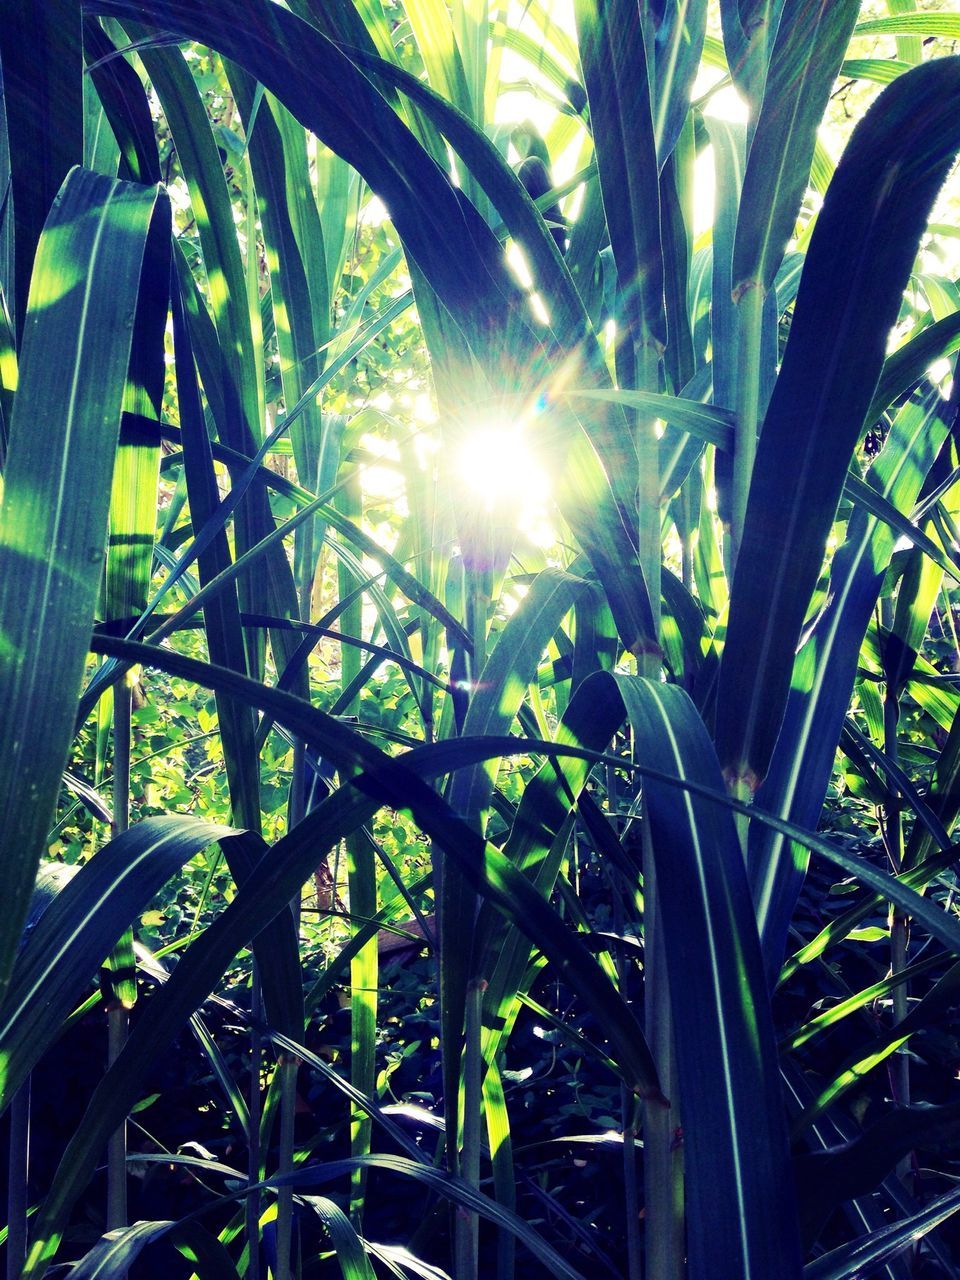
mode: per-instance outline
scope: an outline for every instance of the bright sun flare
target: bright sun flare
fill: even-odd
[[[465,489],[481,498],[487,510],[512,510],[519,526],[529,525],[530,521],[540,516],[549,494],[549,479],[519,427],[500,423],[475,428],[460,446],[457,459],[457,474]]]

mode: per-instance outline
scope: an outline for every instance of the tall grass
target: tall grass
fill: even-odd
[[[944,1025],[954,999],[960,943],[951,836],[959,811],[957,393],[943,365],[960,349],[954,189],[936,206],[960,146],[960,18],[901,0],[880,17],[851,0],[577,1],[565,26],[546,4],[11,0],[0,26],[0,844],[8,911],[0,932],[0,1094],[14,1113],[7,1275],[37,1279],[78,1258],[76,1277],[134,1274],[169,1240],[198,1276],[579,1275],[611,1270],[648,1280],[955,1275],[949,1218],[958,1101]],[[225,1131],[244,1147],[222,1159],[197,1144],[136,1150],[137,1169],[179,1165],[198,1179],[197,1211],[127,1224],[124,1122],[144,1101],[152,1068],[189,1024],[222,1091]],[[549,1119],[531,1147],[514,1141],[524,1100],[553,1085],[514,1085],[525,1009],[617,1091],[618,1175],[603,1187],[601,1225],[532,1151],[562,1140],[596,1159],[597,1132],[571,1134]],[[39,1187],[15,1154],[23,1149],[28,1079],[73,1023],[105,961],[110,1057],[56,1169]],[[428,945],[437,981],[436,1041],[404,1040],[404,1054],[440,1057],[432,1116],[384,1105],[396,973],[377,939],[413,933]],[[127,1022],[136,938],[159,902],[193,903],[193,924],[163,925],[172,969],[137,943],[141,975],[153,987]],[[146,741],[131,710],[144,671],[161,731],[158,794],[132,784]],[[519,484],[483,488],[477,440],[523,440]],[[392,1187],[416,1185],[426,1208],[403,1224],[404,1247],[371,1241]],[[41,914],[37,868],[64,857],[66,832],[88,833],[81,867]],[[298,1107],[319,1079],[341,1110],[322,1135],[305,1136]],[[325,885],[332,927],[319,975],[304,886]],[[325,1057],[316,1033],[334,1034],[325,999],[349,985],[347,1051]],[[67,770],[113,779],[113,833],[74,815],[73,796],[102,820],[104,800]],[[520,528],[534,466],[547,478],[546,538]],[[503,106],[521,78],[545,125],[503,125]],[[838,161],[826,144],[839,96],[854,105]],[[243,1036],[212,1034],[205,1018],[225,1006]],[[91,1209],[109,1145],[109,1203]],[[732,86],[738,122],[715,110]]]

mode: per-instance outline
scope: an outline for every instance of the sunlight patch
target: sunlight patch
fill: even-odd
[[[546,473],[534,455],[520,427],[509,423],[494,423],[474,428],[462,441],[457,452],[456,473],[464,489],[480,498],[486,510],[513,508],[519,525],[544,505],[549,495],[549,481]]]

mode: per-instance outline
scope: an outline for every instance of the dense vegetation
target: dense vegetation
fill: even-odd
[[[0,840],[5,906],[0,941],[0,1079],[8,1160],[5,1260],[11,1280],[72,1262],[75,1277],[646,1277],[650,1280],[827,1280],[960,1275],[960,1061],[956,819],[960,816],[960,408],[956,155],[960,147],[960,16],[926,0],[574,0],[338,0],[6,0],[0,28],[3,110],[0,134]]]

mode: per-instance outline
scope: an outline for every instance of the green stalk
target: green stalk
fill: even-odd
[[[374,1096],[376,1089],[376,1057],[377,987],[379,979],[379,961],[376,937],[372,937],[351,960],[351,1084],[368,1098]],[[377,910],[376,854],[369,840],[360,832],[354,832],[345,839],[350,912],[360,919],[373,918]],[[351,1113],[351,1153],[354,1157],[369,1155],[373,1123],[366,1113],[354,1106]],[[343,515],[359,523],[362,517],[362,492],[358,476],[353,475],[336,499],[336,505]],[[351,1218],[358,1231],[362,1224],[366,1184],[366,1170],[362,1167],[353,1171],[351,1183]],[[341,645],[341,688],[344,692],[352,685],[361,668],[361,653],[354,645]],[[342,612],[340,625],[342,634],[362,638],[362,601],[359,597]],[[360,584],[341,561],[338,566],[338,588],[341,601]],[[343,709],[346,714],[355,714],[360,704],[358,695]]]
[[[460,1154],[460,1176],[478,1191],[480,1186],[480,1171],[483,1061],[481,1047],[481,1024],[483,997],[488,982],[481,978],[474,978],[468,984],[465,1014],[465,1036],[463,1077],[462,1144]],[[478,1275],[479,1219],[476,1212],[459,1207],[456,1213],[455,1240],[455,1269],[458,1280],[476,1280]]]
[[[625,1085],[621,1083],[620,1091],[623,1144],[622,1157],[623,1163],[627,1250],[627,1280],[642,1280],[642,1246],[640,1226],[640,1200],[637,1175],[636,1127],[639,1116],[636,1100]],[[616,946],[616,958],[619,988],[624,1000],[630,1001],[631,969],[622,944]],[[622,895],[617,884],[619,877],[614,876],[614,927],[618,937],[622,937],[624,930],[624,916]],[[611,781],[615,784],[615,774],[612,768],[608,768],[608,786]]]
[[[247,1169],[248,1183],[255,1187],[262,1181],[260,1128],[261,1110],[261,1097],[260,1080],[263,1049],[260,1028],[263,1016],[263,1008],[259,968],[256,959],[251,960],[250,1077],[248,1095],[249,1124]],[[259,1190],[245,1196],[244,1208],[248,1253],[246,1280],[260,1280],[260,1252],[259,1248],[260,1220],[262,1199]]]
[[[676,1068],[665,951],[656,903],[657,895],[653,852],[648,820],[643,822],[645,1035],[656,1065],[663,1092],[671,1101],[669,1109],[658,1102],[645,1102],[643,1108],[646,1280],[683,1280],[685,1273],[682,1148],[676,1138],[680,1131]]]
[[[280,1073],[280,1132],[278,1154],[278,1174],[281,1178],[294,1170],[296,1092],[299,1061],[282,1053],[278,1057],[277,1069]],[[293,1233],[293,1184],[281,1185],[277,1189],[277,1272],[275,1280],[290,1280]],[[305,816],[305,747],[302,739],[298,737],[294,739],[292,773],[288,806],[288,830],[294,829]],[[300,935],[300,894],[296,894],[291,904],[298,940]]]
[[[464,573],[465,584],[464,621],[472,642],[472,653],[467,655],[470,685],[472,690],[478,681],[486,658],[487,626],[489,599],[487,588],[486,575],[474,568],[465,566]]]
[[[25,1082],[16,1093],[11,1104],[8,1167],[6,1270],[7,1280],[18,1280],[26,1257],[30,1132],[30,1108],[31,1080],[28,1076]]]
[[[885,831],[887,848],[895,873],[899,874],[903,868],[903,835],[900,796],[894,793],[891,785],[891,801],[886,817]],[[903,972],[908,963],[907,954],[909,918],[895,907],[891,907],[890,916],[891,977]],[[897,1051],[891,1060],[889,1069],[894,1100],[898,1107],[909,1107],[911,1094],[910,1065],[909,1053]],[[884,751],[893,765],[898,763],[898,740],[899,702],[896,689],[888,689],[884,705]],[[909,1010],[909,983],[903,982],[896,985],[892,993],[894,1021],[898,1023],[906,1017]],[[909,1174],[911,1163],[909,1154],[898,1163],[897,1172],[902,1179]]]
[[[681,512],[683,527],[680,537],[681,543],[681,580],[684,587],[693,594],[695,589],[694,574],[694,531],[695,527],[691,519],[691,513],[692,504],[689,484],[684,484],[677,499]]]
[[[492,1168],[495,1198],[505,1208],[516,1212],[516,1178],[508,1113],[498,1064],[495,1057],[486,1062],[482,1085],[483,1103]],[[496,1270],[497,1280],[515,1280],[516,1240],[511,1232],[499,1230],[497,1234]]]
[[[469,888],[461,886],[462,898],[452,910],[453,896],[443,896],[439,913],[441,924],[441,989],[445,991],[449,1033],[463,1027],[462,1060],[459,1034],[443,1047],[445,1061],[456,1066],[459,1088],[449,1092],[454,1106],[445,1106],[448,1162],[452,1170],[479,1187],[479,1146],[483,1111],[481,1079],[480,1012],[486,979],[474,974],[468,943],[465,963],[456,983],[448,980],[458,965],[450,953],[456,932],[442,928],[446,911],[455,912],[463,929],[475,921],[479,903]],[[472,652],[467,655],[471,699],[477,687],[486,658],[488,614],[492,587],[492,570],[468,564],[464,568],[464,621],[472,642]],[[477,1215],[461,1207],[456,1210],[454,1224],[454,1253],[457,1275],[469,1280],[477,1277],[479,1224]],[[484,545],[490,527],[479,522],[473,528],[473,551],[491,549],[493,537]]]
[[[351,962],[351,1082],[355,1088],[370,1098],[376,1094],[376,1063],[375,1056],[379,962],[376,935],[364,945]],[[360,920],[374,918],[377,909],[376,864],[375,853],[368,840],[356,831],[345,839],[348,864],[348,882],[350,909]],[[369,1155],[373,1122],[366,1113],[354,1106],[351,1121],[351,1151],[354,1156]],[[351,1216],[358,1231],[362,1223],[366,1183],[365,1169],[359,1168],[352,1175]]]
[[[132,689],[127,675],[114,685],[113,724],[113,753],[114,759],[112,835],[115,837],[128,829],[130,804],[130,768]],[[127,1129],[125,1120],[116,1130],[109,1141],[107,1155],[107,1229],[113,1230],[127,1225]],[[125,1046],[129,1028],[129,1010],[118,1000],[113,1000],[108,1010],[108,1032],[107,1065],[111,1068]]]
[[[682,1150],[675,1136],[681,1131],[678,1110],[678,1090],[668,976],[656,884],[655,866],[649,822],[643,815],[641,828],[643,877],[645,1036],[655,1063],[662,1090],[671,1103],[669,1108],[654,1100],[643,1103],[644,1205],[646,1280],[683,1280],[685,1273],[684,1205]],[[651,654],[638,659],[638,673],[651,679],[659,679],[659,661]],[[633,1118],[628,1126],[624,1112],[624,1170],[634,1151]],[[635,1162],[631,1162],[627,1185],[628,1257],[631,1243],[631,1179],[635,1179]]]
[[[281,1073],[280,1126],[278,1161],[278,1174],[282,1176],[293,1171],[294,1163],[295,1137],[294,1129],[297,1079],[299,1063],[295,1057],[281,1052],[278,1059],[277,1070]],[[275,1280],[288,1280],[292,1273],[291,1262],[293,1214],[293,1185],[277,1187],[277,1259]]]
[[[739,350],[736,405],[737,421],[734,444],[730,567],[734,566],[742,538],[749,490],[756,455],[759,411],[762,317],[765,293],[757,284],[743,289],[737,299],[739,326]]]
[[[640,563],[648,592],[652,616],[652,642],[658,642],[660,627],[661,599],[661,540],[659,442],[653,419],[638,414],[635,430],[635,440],[639,466],[638,489],[638,539]],[[657,391],[659,386],[659,351],[652,338],[635,346],[635,386],[641,390]],[[656,679],[659,674],[659,653],[650,655],[652,662],[639,664],[640,673]]]
[[[112,1230],[127,1226],[126,1162],[127,1148],[127,1128],[125,1120],[113,1134],[108,1144],[107,1161],[107,1229]],[[115,1063],[127,1041],[129,1016],[127,1010],[121,1006],[109,1010],[108,1017],[108,1050],[107,1057],[108,1069]]]
[[[724,539],[724,560],[728,581],[732,586],[734,569],[743,533],[747,503],[756,454],[759,411],[762,321],[765,293],[758,283],[750,283],[736,296],[738,328],[738,362],[736,384],[736,425],[734,439],[730,537]],[[750,820],[741,812],[734,817],[742,848],[746,850]],[[738,780],[730,790],[734,798],[749,804],[753,797],[752,789]]]
[[[640,1118],[640,1105],[624,1084],[620,1085],[623,1140],[624,1197],[627,1243],[627,1280],[642,1280],[642,1237],[640,1225],[641,1202],[637,1175],[638,1161],[637,1130]]]

